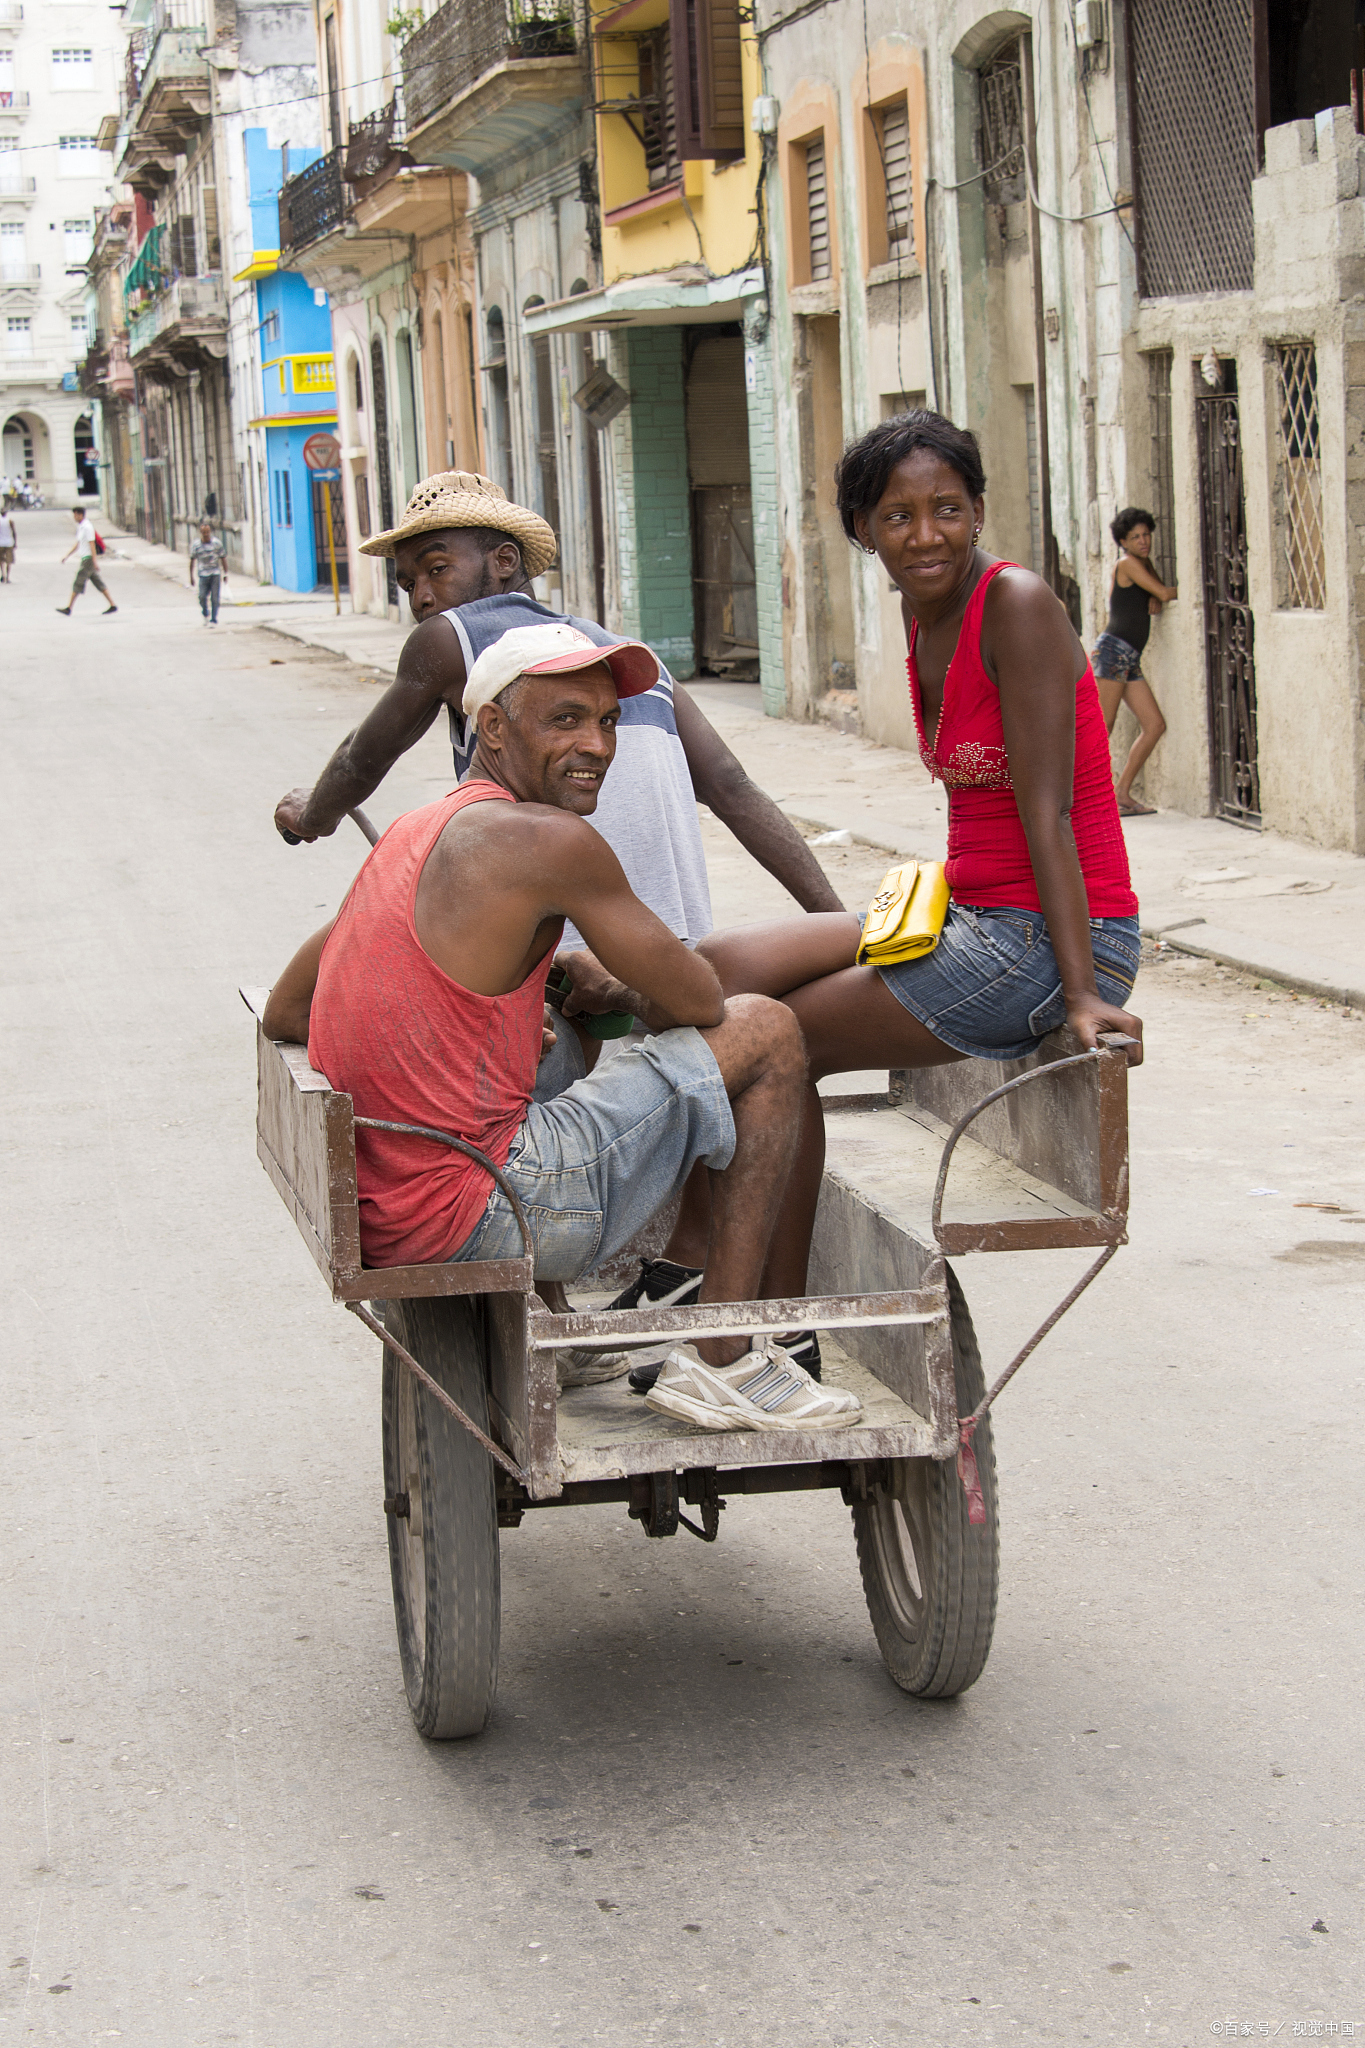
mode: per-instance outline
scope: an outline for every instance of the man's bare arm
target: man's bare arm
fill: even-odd
[[[294,789],[275,807],[276,828],[309,840],[330,835],[346,812],[367,800],[397,760],[428,732],[445,701],[457,701],[467,676],[462,646],[449,621],[437,615],[414,629],[402,648],[396,679],[358,727],[340,744],[313,789]]]
[[[306,1045],[308,1041],[312,997],[315,990],[323,947],[335,924],[333,918],[303,944],[277,980],[266,1003],[262,1023],[268,1038]]]
[[[674,687],[675,718],[696,795],[733,834],[742,846],[808,911],[838,911],[845,908],[801,835],[768,795],[751,780],[743,766],[681,686]]]
[[[620,986],[619,1000],[611,1006],[630,1010],[655,1031],[686,1025],[713,1028],[723,1016],[723,998],[719,982],[710,964],[688,948],[632,892],[615,854],[602,838],[579,820],[563,817],[563,847],[545,848],[552,864],[542,871],[570,877],[566,885],[556,891],[556,906],[578,927],[595,957]],[[566,1017],[575,1014],[572,998],[565,1005]]]

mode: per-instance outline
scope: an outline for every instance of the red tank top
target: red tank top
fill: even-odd
[[[912,623],[907,664],[910,696],[922,760],[948,792],[949,822],[946,874],[954,899],[966,905],[1041,910],[1036,881],[1008,767],[998,690],[986,672],[979,649],[986,592],[996,573],[1015,564],[998,561],[983,574],[970,598],[945,678],[942,705],[932,745],[926,737],[915,649],[919,625]],[[1112,780],[1108,739],[1093,673],[1088,663],[1076,686],[1076,727],[1071,822],[1091,917],[1127,917],[1138,913]]]
[[[502,1166],[527,1111],[540,1057],[544,992],[553,946],[516,991],[493,997],[470,991],[445,974],[422,948],[414,924],[415,897],[424,865],[442,831],[459,810],[482,801],[516,801],[497,784],[479,779],[393,823],[357,875],[322,953],[311,1015],[309,1059],[335,1088],[351,1094],[357,1115],[427,1125],[462,1137]],[[490,1178],[473,1161],[430,1140],[358,1129],[356,1143],[362,1252],[369,1267],[446,1260],[469,1237],[486,1203]]]

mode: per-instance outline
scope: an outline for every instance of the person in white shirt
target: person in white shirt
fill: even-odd
[[[110,615],[118,609],[98,572],[95,548],[96,538],[94,525],[83,508],[75,507],[72,513],[77,522],[76,538],[63,561],[69,560],[72,553],[79,553],[78,565],[70,599],[66,607],[57,607],[58,612],[69,617],[76,600],[89,582],[107,599],[104,615]]]
[[[7,584],[11,579],[11,570],[17,546],[17,536],[14,522],[7,511],[0,512],[0,580]]]

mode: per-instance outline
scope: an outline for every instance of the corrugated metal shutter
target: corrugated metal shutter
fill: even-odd
[[[882,160],[886,198],[886,224],[888,244],[893,253],[913,254],[913,237],[911,221],[911,191],[907,102],[903,99],[886,106],[881,115]]]
[[[822,135],[806,144],[805,150],[806,170],[808,237],[811,282],[829,279],[831,272],[825,149]]]
[[[742,337],[721,336],[702,340],[695,348],[687,377],[686,410],[689,477],[693,487],[750,484],[747,408]]]

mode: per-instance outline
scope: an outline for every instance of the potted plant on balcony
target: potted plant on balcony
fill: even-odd
[[[570,9],[551,0],[543,13],[530,6],[520,6],[513,0],[511,11],[509,56],[526,58],[573,53],[576,47],[573,15]]]

